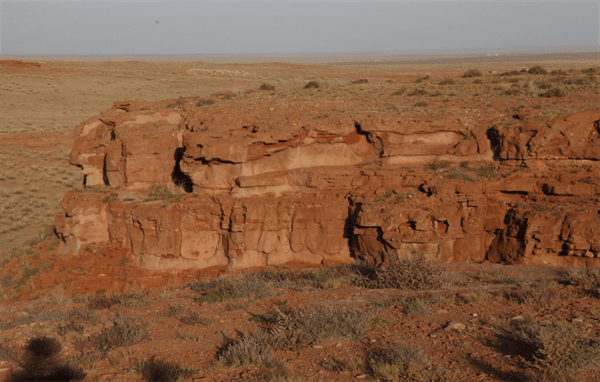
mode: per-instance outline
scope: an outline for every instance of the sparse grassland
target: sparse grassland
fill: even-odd
[[[535,62],[440,65],[283,65],[207,64],[199,71],[197,62],[125,62],[99,63],[45,61],[38,71],[21,72],[0,68],[2,134],[0,138],[0,236],[0,301],[0,380],[30,378],[16,367],[25,365],[30,338],[43,338],[49,349],[61,345],[71,381],[87,372],[89,380],[204,380],[339,381],[375,379],[439,381],[566,380],[596,382],[599,369],[598,351],[600,279],[596,270],[558,274],[542,266],[534,281],[527,267],[459,266],[426,262],[417,256],[380,267],[355,264],[301,271],[273,267],[248,274],[232,274],[215,270],[159,274],[137,269],[136,258],[92,247],[75,258],[58,255],[59,240],[52,235],[53,220],[65,191],[82,186],[81,172],[67,163],[75,125],[123,100],[171,101],[173,109],[192,101],[198,111],[242,105],[265,105],[275,110],[292,102],[326,105],[319,111],[303,110],[306,121],[337,121],[349,116],[381,114],[402,121],[470,118],[476,123],[521,124],[514,116],[529,115],[545,120],[597,107],[600,73],[595,62],[544,62],[540,71]],[[418,167],[430,175],[472,181],[500,176],[496,165],[432,162]],[[154,189],[138,198],[167,203],[181,196],[175,189]],[[379,204],[411,202],[413,194],[389,191],[382,195]],[[106,204],[115,201],[111,191],[103,193]],[[448,329],[448,322],[459,322],[465,329]],[[480,76],[465,75],[472,69],[480,71]],[[539,213],[548,208],[540,201]]]

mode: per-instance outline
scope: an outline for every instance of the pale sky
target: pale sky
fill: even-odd
[[[175,2],[41,1],[9,1],[0,3],[0,53],[4,55],[143,54],[242,54],[376,52],[428,50],[448,50],[599,45],[600,33],[600,5],[599,1],[583,2],[456,2],[452,1],[342,2],[274,1],[266,2],[217,2],[199,1]]]

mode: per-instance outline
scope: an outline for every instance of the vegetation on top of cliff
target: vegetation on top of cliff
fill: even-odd
[[[148,196],[144,201],[153,201],[160,200],[170,202],[176,201],[180,200],[185,193],[183,191],[179,192],[174,191],[166,185],[162,185],[160,186],[155,186],[150,189]]]

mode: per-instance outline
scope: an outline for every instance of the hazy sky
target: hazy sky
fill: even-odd
[[[412,50],[485,49],[544,46],[598,45],[600,37],[600,2],[455,2],[451,1],[375,2],[239,2],[110,2],[106,1],[84,2],[66,2],[48,1],[40,2],[10,1],[0,3],[0,52],[5,55],[34,54],[196,54],[399,51]]]

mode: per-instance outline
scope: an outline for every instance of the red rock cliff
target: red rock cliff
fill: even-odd
[[[350,262],[354,256],[379,264],[391,256],[415,250],[444,262],[493,262],[600,266],[600,143],[599,110],[591,110],[546,122],[511,126],[482,125],[468,130],[450,120],[404,121],[397,115],[352,114],[342,120],[312,119],[308,123],[293,104],[285,114],[271,115],[259,105],[246,109],[199,108],[190,103],[174,108],[161,108],[152,103],[118,102],[109,110],[78,125],[70,163],[82,168],[84,189],[70,191],[61,203],[65,213],[55,219],[65,252],[75,252],[90,244],[124,246],[143,267],[158,269],[203,268],[222,264],[234,268],[301,262],[312,264]]]

